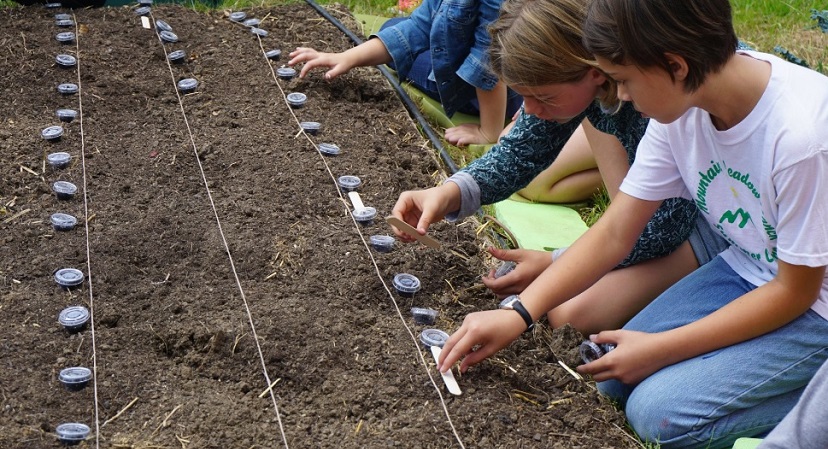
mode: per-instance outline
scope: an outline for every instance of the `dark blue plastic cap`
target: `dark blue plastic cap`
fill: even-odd
[[[271,60],[279,60],[281,56],[281,52],[282,53],[280,49],[272,49],[274,50],[270,50],[265,53],[266,57]]]
[[[60,312],[59,319],[60,324],[64,326],[65,329],[71,333],[75,333],[81,331],[86,325],[90,316],[88,309],[82,306],[71,306]]]
[[[514,270],[516,266],[516,263],[512,261],[505,261],[497,268],[493,277],[498,278],[504,276]]]
[[[90,369],[83,367],[69,367],[71,368],[66,368],[60,371],[59,378],[60,382],[70,391],[80,391],[88,384],[92,377],[92,373]]]
[[[365,207],[363,208],[354,210],[352,213],[355,220],[360,224],[365,226],[372,225],[373,221],[377,214],[376,208],[370,207]]]
[[[90,432],[89,426],[79,423],[66,423],[56,426],[56,432],[58,438],[63,444],[70,445],[75,445],[87,438]]]
[[[171,32],[172,31],[172,27],[165,21],[160,19],[155,21],[156,28],[159,30],[163,31],[167,31]]]
[[[251,33],[263,37],[267,36],[269,33],[265,30],[261,28],[256,27],[252,27],[251,29]]]
[[[419,291],[421,287],[420,279],[410,274],[404,273],[396,274],[393,280],[393,285],[400,294],[410,296]]]
[[[73,20],[69,19],[59,19],[55,21],[55,25],[59,27],[63,27],[65,28],[69,27],[73,27],[75,24]]]
[[[65,200],[71,199],[77,191],[77,186],[71,182],[63,181],[56,181],[52,187],[58,199]]]
[[[59,109],[55,112],[60,121],[69,123],[73,121],[78,115],[77,111],[72,109]]]
[[[341,149],[337,145],[330,143],[320,143],[318,146],[321,153],[325,155],[331,156],[335,156],[341,154]]]
[[[430,325],[434,324],[438,315],[438,311],[428,308],[423,308],[415,307],[411,308],[411,312],[414,319],[415,323],[422,325]]]
[[[167,57],[171,62],[176,63],[180,63],[185,61],[186,59],[186,52],[183,50],[176,50],[174,51],[169,53]]]
[[[392,251],[396,240],[394,237],[386,235],[373,235],[369,237],[369,241],[373,248],[379,252],[386,253]]]
[[[160,30],[159,35],[162,41],[169,43],[174,43],[178,42],[179,39],[177,35],[171,31],[168,31],[164,30],[166,31],[161,31]]]
[[[188,93],[193,91],[197,88],[198,84],[197,80],[190,78],[186,78],[181,80],[177,83],[178,88],[181,92]]]
[[[50,220],[52,224],[54,229],[58,231],[69,231],[73,229],[76,225],[78,220],[73,216],[68,214],[62,213],[55,213],[51,215]]]
[[[339,177],[337,181],[338,185],[342,190],[346,192],[355,191],[361,185],[361,181],[359,177],[350,175],[345,175]]]
[[[59,33],[55,36],[56,40],[62,43],[69,43],[74,42],[75,38],[75,33],[73,32],[63,32]]]
[[[301,108],[305,104],[307,100],[307,96],[302,93],[295,92],[287,94],[286,98],[290,106],[294,108]]]
[[[45,128],[41,131],[41,135],[44,139],[49,141],[58,140],[62,136],[64,131],[62,126],[56,125],[54,126],[50,126]]]
[[[72,20],[72,15],[65,13],[58,13],[54,15],[55,20]]]
[[[63,67],[74,67],[77,63],[77,59],[73,56],[64,54],[56,55],[56,60],[57,64]]]
[[[78,286],[83,283],[84,277],[83,273],[79,270],[72,268],[65,268],[56,271],[54,275],[55,281],[62,287],[69,288]]]
[[[55,169],[60,169],[64,168],[68,166],[71,160],[71,154],[64,152],[55,152],[47,155],[47,161],[49,165]]]
[[[237,11],[239,12],[234,12],[230,13],[229,18],[232,21],[236,22],[240,22],[244,20],[247,16],[246,12],[241,11]]]
[[[289,80],[296,76],[298,72],[294,69],[289,67],[281,67],[276,70],[276,72],[278,77],[282,79]]]
[[[423,344],[427,346],[437,346],[442,348],[449,337],[447,333],[441,330],[437,329],[426,329],[421,332],[420,339]]]
[[[313,122],[307,121],[300,123],[300,127],[307,133],[313,135],[317,135],[321,128],[321,124],[318,122]]]
[[[579,347],[579,352],[582,359],[585,363],[590,363],[600,358],[609,352],[615,349],[616,345],[611,343],[605,344],[597,344],[589,340],[584,340]]]
[[[57,86],[58,92],[62,94],[68,95],[77,93],[79,89],[78,85],[73,83],[62,83]]]

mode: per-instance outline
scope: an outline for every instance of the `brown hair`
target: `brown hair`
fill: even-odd
[[[582,79],[591,68],[599,68],[591,53],[584,47],[582,26],[586,16],[586,0],[507,0],[502,4],[499,18],[488,27],[493,42],[488,49],[492,71],[508,85],[534,87],[543,85],[576,82]],[[613,108],[617,105],[615,82],[608,81],[604,87],[604,93],[600,100],[606,107]]]
[[[689,69],[684,85],[685,91],[692,92],[699,88],[708,74],[718,72],[735,53],[738,42],[733,26],[730,0],[593,0],[589,6],[584,28],[584,44],[594,55],[605,58],[617,65],[632,64],[642,68],[661,67],[675,80],[666,53],[671,53],[685,58]]]

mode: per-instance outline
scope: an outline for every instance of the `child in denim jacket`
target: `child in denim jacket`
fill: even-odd
[[[497,141],[507,119],[512,117],[521,105],[521,98],[495,77],[488,68],[488,57],[486,51],[491,41],[486,27],[498,16],[501,0],[464,0],[448,2],[441,0],[425,0],[409,17],[385,27],[360,45],[341,53],[323,53],[310,48],[299,47],[290,54],[289,65],[304,63],[299,76],[304,77],[312,68],[329,67],[324,78],[331,79],[355,67],[385,64],[392,64],[401,79],[410,81],[419,89],[441,103],[447,115],[451,116],[457,111],[480,115],[480,124],[466,124],[446,129],[446,140],[457,145],[493,143]]]

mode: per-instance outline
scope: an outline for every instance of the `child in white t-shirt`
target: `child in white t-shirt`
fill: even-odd
[[[533,320],[585,288],[618,262],[663,198],[678,197],[693,199],[710,225],[732,244],[729,249],[667,290],[620,330],[601,332],[591,338],[597,343],[614,343],[618,347],[603,357],[578,369],[599,381],[599,390],[620,402],[634,430],[645,440],[663,448],[686,447],[725,448],[742,436],[761,436],[774,427],[796,403],[806,384],[828,357],[828,176],[828,78],[770,55],[752,52],[736,52],[729,0],[592,0],[585,26],[585,44],[595,55],[601,69],[617,81],[620,99],[632,102],[641,113],[652,118],[631,169],[604,217],[519,296],[518,307],[469,315],[444,348],[440,366],[444,371],[463,356],[462,370],[478,362],[512,341],[526,328],[525,314]]]

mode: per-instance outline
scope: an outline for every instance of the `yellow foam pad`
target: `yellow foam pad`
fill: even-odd
[[[762,441],[762,439],[752,438],[738,438],[734,444],[733,449],[753,449],[757,447]]]
[[[587,230],[587,227],[576,210],[562,205],[526,202],[509,198],[493,205],[495,215],[498,221],[510,231],[516,238],[521,248],[540,250],[549,250],[569,246]]]

